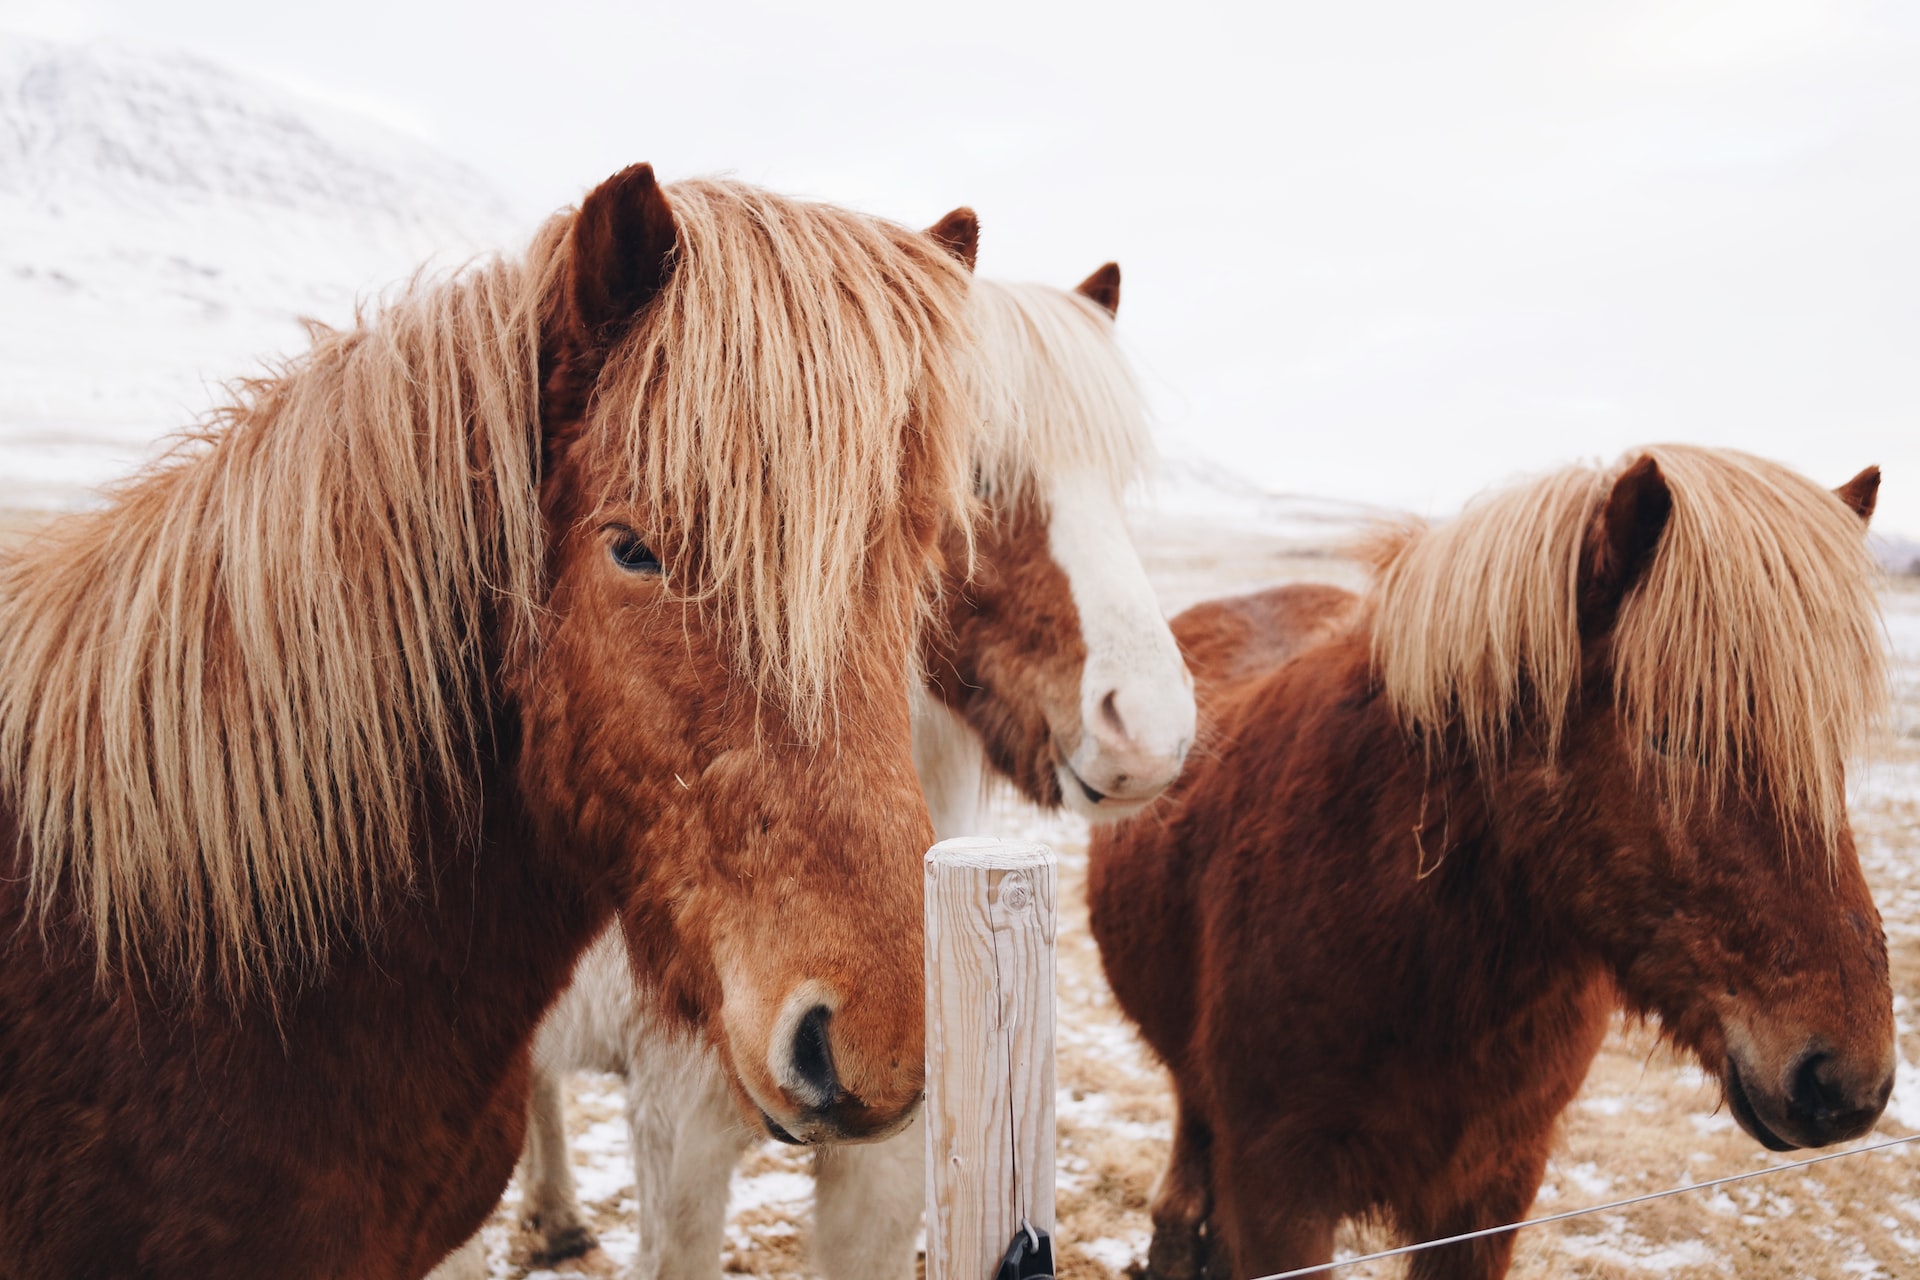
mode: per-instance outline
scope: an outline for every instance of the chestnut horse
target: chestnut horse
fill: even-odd
[[[1093,840],[1089,887],[1092,926],[1116,997],[1172,1072],[1179,1106],[1172,1155],[1154,1198],[1150,1269],[1161,1278],[1248,1277],[1328,1261],[1341,1218],[1378,1214],[1412,1240],[1454,1235],[1521,1219],[1537,1192],[1558,1116],[1579,1087],[1616,1007],[1657,1020],[1667,1038],[1718,1076],[1737,1122],[1770,1150],[1828,1144],[1866,1132],[1887,1103],[1895,1061],[1887,951],[1845,818],[1845,766],[1887,697],[1872,565],[1863,537],[1879,483],[1872,468],[1832,494],[1780,466],[1730,451],[1663,445],[1608,471],[1580,466],[1477,502],[1455,521],[1387,541],[1366,597],[1299,586],[1198,606],[1175,620],[1209,726],[1187,772],[1157,807]],[[1413,1277],[1498,1277],[1509,1267],[1512,1234],[1415,1254]]]
[[[584,949],[620,911],[641,956],[673,966],[677,1016],[704,1027],[767,1122],[802,1140],[873,1137],[905,1124],[921,1092],[923,1040],[919,856],[933,835],[912,774],[907,669],[946,538],[972,518],[967,467],[979,427],[963,362],[971,214],[944,221],[946,240],[729,182],[658,183],[638,165],[546,224],[526,255],[414,288],[244,391],[190,446],[95,512],[66,518],[0,563],[0,822],[0,1275],[413,1278],[474,1232],[506,1184],[522,1139],[532,1035]]]
[[[1039,285],[975,281],[970,302],[980,353],[976,376],[987,432],[975,466],[987,510],[970,570],[964,547],[953,546],[942,597],[943,625],[928,629],[922,665],[927,677],[915,721],[915,767],[940,837],[981,832],[980,802],[989,770],[1044,808],[1072,807],[1096,820],[1135,811],[1174,779],[1195,729],[1191,682],[1124,524],[1122,494],[1146,466],[1150,445],[1141,395],[1112,335],[1120,272],[1108,263],[1071,293]],[[537,1066],[625,1073],[639,1225],[633,1280],[709,1280],[718,1265],[731,1170],[763,1134],[734,1099],[718,1056],[653,1011],[658,997],[636,992],[619,934],[610,931],[591,950],[537,1040]],[[828,1280],[910,1280],[924,1198],[924,1134],[918,1123],[881,1143],[820,1149],[814,1262]],[[541,1262],[579,1253],[591,1245],[570,1175],[558,1082],[537,1069],[521,1204]],[[484,1256],[475,1245],[443,1278],[485,1276]]]

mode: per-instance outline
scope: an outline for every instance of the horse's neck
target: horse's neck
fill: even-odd
[[[1579,824],[1545,818],[1558,809],[1551,784],[1522,769],[1486,775],[1461,751],[1434,749],[1411,741],[1373,686],[1369,645],[1359,636],[1335,640],[1282,665],[1223,709],[1220,733],[1241,764],[1227,773],[1241,784],[1233,791],[1212,790],[1200,802],[1228,812],[1244,804],[1271,813],[1277,856],[1349,914],[1402,941],[1396,951],[1413,971],[1430,978],[1457,964],[1464,974],[1499,974],[1521,983],[1561,981],[1544,970],[1590,968],[1595,958],[1576,936],[1563,872],[1573,858],[1587,860],[1596,834]],[[1541,961],[1538,974],[1515,960]]]
[[[913,714],[913,759],[937,838],[982,834],[986,761],[982,740],[963,720],[923,687],[917,692]]]
[[[540,1017],[564,988],[575,961],[612,917],[612,899],[604,879],[591,877],[578,860],[545,846],[496,804],[490,804],[477,834],[441,827],[430,834],[422,854],[423,874],[431,878],[431,889],[388,920],[363,963],[371,971],[410,972],[423,999],[445,998],[464,1008],[461,1023],[465,1051],[509,1055],[529,1042]],[[350,970],[339,975],[348,982],[360,982],[365,975]]]

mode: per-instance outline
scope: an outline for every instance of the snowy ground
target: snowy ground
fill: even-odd
[[[1920,1149],[1917,1145],[1521,1233],[1512,1274],[1518,1278],[1736,1277],[1759,1279],[1920,1276]],[[1147,1240],[1146,1201],[1167,1148],[1170,1110],[1163,1076],[1117,1014],[1084,923],[1085,825],[1002,802],[1004,831],[1050,841],[1061,858],[1058,1266],[1066,1280],[1112,1277],[1141,1265]],[[1736,1129],[1711,1078],[1659,1047],[1645,1028],[1617,1026],[1572,1108],[1534,1213],[1546,1214],[1781,1163]],[[1900,1016],[1903,1067],[1893,1103],[1874,1138],[1920,1130],[1920,868],[1912,854],[1920,841],[1920,582],[1889,589],[1886,616],[1899,661],[1895,720],[1884,751],[1858,783],[1854,827],[1886,921]],[[1152,572],[1171,610],[1209,596],[1293,578],[1353,583],[1354,568],[1271,526],[1224,533],[1187,519],[1167,518],[1140,529]],[[768,1278],[803,1275],[810,1189],[805,1156],[771,1142],[736,1174],[724,1270]],[[564,1270],[602,1274],[622,1269],[635,1247],[619,1083],[614,1077],[579,1077],[573,1085],[571,1121],[583,1196],[598,1216],[604,1250]],[[488,1230],[497,1277],[550,1276],[515,1264],[514,1191]],[[1398,1264],[1368,1264],[1334,1273],[1348,1278],[1401,1276]],[[1342,1243],[1354,1253],[1391,1242],[1353,1232]]]

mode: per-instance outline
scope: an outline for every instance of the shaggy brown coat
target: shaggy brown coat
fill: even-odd
[[[1865,1132],[1886,1104],[1894,1061],[1886,947],[1840,805],[1842,763],[1885,702],[1870,569],[1861,533],[1879,478],[1867,471],[1834,497],[1781,468],[1721,451],[1660,448],[1606,473],[1579,468],[1474,505],[1455,525],[1390,538],[1370,597],[1306,586],[1197,606],[1174,621],[1211,727],[1182,780],[1157,806],[1092,842],[1091,923],[1116,997],[1172,1072],[1179,1102],[1174,1151],[1153,1203],[1152,1272],[1169,1280],[1258,1276],[1328,1260],[1342,1218],[1379,1214],[1410,1239],[1430,1239],[1519,1220],[1535,1197],[1559,1114],[1576,1092],[1616,1007],[1658,1019],[1666,1035],[1723,1080],[1735,1118],[1769,1148],[1823,1144]],[[1511,1234],[1416,1255],[1414,1277],[1498,1277],[1508,1269]]]

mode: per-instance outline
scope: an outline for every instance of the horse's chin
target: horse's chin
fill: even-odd
[[[803,1139],[796,1137],[776,1121],[762,1108],[759,1113],[762,1124],[769,1136],[784,1144],[798,1146],[807,1145]]]
[[[824,1144],[853,1145],[883,1141],[902,1131],[918,1113],[920,1101],[916,1100],[914,1105],[893,1118],[879,1123],[865,1121],[848,1126],[823,1127],[811,1121],[791,1128],[774,1118],[765,1108],[755,1106],[761,1126],[770,1137],[784,1144],[795,1146],[808,1146]]]
[[[1056,777],[1064,807],[1085,817],[1091,822],[1116,822],[1132,816],[1150,805],[1165,788],[1156,788],[1152,793],[1138,796],[1120,796],[1103,793],[1089,786],[1063,757],[1055,764]]]
[[[1722,1076],[1723,1087],[1730,1109],[1741,1128],[1764,1147],[1775,1152],[1788,1152],[1800,1149],[1799,1145],[1778,1135],[1761,1120],[1751,1101],[1733,1057],[1729,1055],[1724,1061]]]

